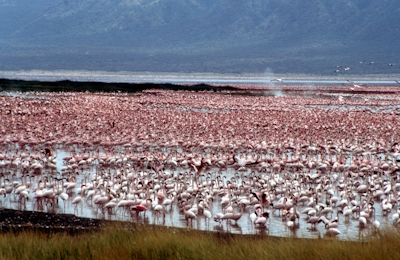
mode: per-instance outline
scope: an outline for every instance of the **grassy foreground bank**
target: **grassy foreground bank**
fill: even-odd
[[[46,233],[29,231],[17,232],[8,232],[0,234],[0,259],[149,259],[325,259],[400,259],[400,234],[397,230],[379,233],[361,242],[340,241],[336,239],[320,239],[312,240],[308,239],[282,238],[209,234],[196,231],[189,231],[170,228],[157,228],[146,226],[138,227],[134,230],[126,230],[117,226],[111,226],[102,231],[85,233],[76,235],[69,235],[65,233]]]

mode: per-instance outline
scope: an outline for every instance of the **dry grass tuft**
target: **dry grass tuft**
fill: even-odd
[[[388,230],[374,235],[360,242],[341,241],[336,239],[318,239],[314,240],[304,239],[222,235],[171,228],[140,226],[133,230],[129,230],[113,225],[100,232],[87,233],[73,236],[65,233],[44,233],[28,231],[17,233],[12,232],[0,234],[0,259],[7,259],[308,259],[400,259],[400,233],[396,230]]]

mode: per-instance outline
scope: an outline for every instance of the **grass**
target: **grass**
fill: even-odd
[[[196,231],[171,228],[160,228],[148,226],[140,226],[133,230],[127,230],[113,224],[102,231],[85,233],[77,235],[70,235],[66,233],[49,233],[26,231],[14,233],[10,232],[0,234],[0,259],[149,259],[282,259],[400,259],[400,233],[395,230],[379,233],[360,242],[341,241],[336,239],[314,239],[278,238],[263,236],[249,236],[212,234]]]

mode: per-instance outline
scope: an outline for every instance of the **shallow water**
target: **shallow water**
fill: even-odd
[[[50,207],[46,207],[40,208],[36,202],[33,190],[29,194],[29,199],[26,204],[26,210],[32,210],[49,211],[64,214],[73,214],[84,217],[137,222],[179,227],[188,227],[201,230],[218,231],[246,234],[264,233],[273,236],[290,236],[306,238],[316,238],[326,235],[326,230],[323,223],[317,224],[316,228],[311,228],[311,224],[307,224],[307,216],[302,214],[294,229],[289,229],[286,225],[287,219],[283,218],[278,211],[274,212],[271,207],[271,213],[266,226],[254,226],[250,219],[250,213],[254,212],[252,205],[247,206],[241,218],[236,223],[232,220],[220,224],[211,219],[206,219],[201,213],[192,223],[185,220],[183,213],[179,212],[176,200],[171,207],[167,207],[165,211],[165,219],[158,215],[151,209],[147,211],[144,218],[142,212],[137,219],[135,214],[124,213],[121,209],[110,212],[102,212],[94,208],[91,200],[84,200],[75,208],[72,202],[81,183],[85,182],[83,174],[79,174],[77,180],[77,186],[70,195],[69,199],[65,203],[60,198],[58,204],[54,209]],[[370,223],[374,221],[374,217],[370,219],[367,227],[360,227],[357,217],[344,218],[343,215],[339,214],[339,226],[338,228],[341,233],[337,237],[341,239],[348,239],[355,240],[375,230]],[[381,228],[392,227],[391,216],[397,210],[393,209],[388,215],[383,215],[380,203],[376,201],[375,206],[375,219],[381,223]],[[17,196],[12,194],[2,199],[2,206],[7,208],[18,209],[22,209]],[[57,171],[61,173],[61,168],[66,164],[61,159],[70,154],[65,149],[61,148],[57,150]],[[219,196],[214,196],[214,200],[209,205],[209,210],[214,215],[222,211]],[[96,173],[96,165],[85,166],[83,171],[89,181]],[[222,180],[228,180],[234,175],[235,169],[228,168],[220,174]],[[188,170],[188,168],[177,168],[173,170],[167,169],[164,171],[174,175]],[[209,168],[206,172],[216,176],[219,172],[217,168]],[[306,206],[298,202],[297,209],[300,213]],[[17,173],[14,177],[13,181],[21,181],[20,174]],[[245,172],[241,172],[244,176],[248,176],[252,170],[249,169]],[[32,186],[33,188],[37,187],[39,178],[36,179]],[[337,209],[334,208],[333,218],[337,216]],[[116,170],[113,168],[105,168],[111,171]],[[325,195],[321,201],[325,202]],[[326,217],[331,218],[330,214]],[[235,208],[235,212],[239,211]]]
[[[83,82],[99,82],[122,83],[133,83],[190,84],[237,84],[274,85],[304,85],[309,86],[311,90],[315,85],[334,85],[349,84],[348,78],[335,77],[331,77],[324,79],[320,77],[304,76],[283,76],[281,82],[277,81],[278,76],[273,74],[251,75],[229,75],[207,74],[168,74],[146,73],[140,74],[124,72],[116,73],[76,71],[0,71],[0,78],[21,80],[54,81],[58,81],[67,80]],[[385,77],[381,79],[373,78],[366,78],[361,76],[353,75],[352,78],[355,84],[382,85],[389,85],[398,86],[395,80],[389,79]]]

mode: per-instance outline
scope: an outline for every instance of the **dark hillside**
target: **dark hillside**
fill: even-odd
[[[202,1],[190,0],[120,0],[114,1],[106,0],[22,1],[2,0],[0,4],[0,70],[37,69],[77,69],[119,71],[214,72],[227,73],[262,72],[268,69],[278,73],[335,74],[336,66],[341,66],[338,73],[367,74],[391,74],[400,72],[400,4],[397,0],[375,1],[347,0],[314,0],[304,1],[282,0],[254,0],[248,1],[206,0]],[[350,71],[343,71],[345,66],[351,67]]]

